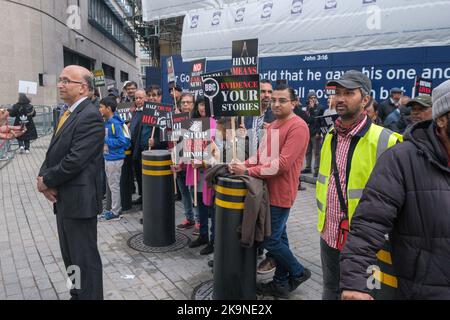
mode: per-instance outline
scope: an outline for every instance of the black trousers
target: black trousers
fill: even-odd
[[[18,143],[20,147],[24,147],[25,150],[29,150],[30,148],[30,140],[18,140]]]
[[[120,184],[121,200],[122,210],[124,211],[128,210],[132,208],[132,198],[134,182],[133,171],[133,163],[131,155],[127,155],[124,161],[122,168]]]
[[[143,193],[142,190],[142,159],[140,158],[137,160],[133,160],[133,166],[134,172],[138,186],[138,192],[141,197]]]
[[[323,289],[322,300],[340,300],[340,290],[339,286],[340,276],[340,251],[331,247],[321,238],[320,240],[321,258],[323,278]]]
[[[60,245],[62,256],[68,275],[71,279],[74,287],[70,292],[71,296],[71,300],[103,300],[102,262],[100,256],[97,245],[97,217],[86,219],[69,219],[57,214],[57,226]]]

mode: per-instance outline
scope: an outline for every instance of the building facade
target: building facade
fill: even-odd
[[[0,36],[0,105],[17,102],[20,81],[27,81],[37,83],[37,95],[29,95],[33,104],[53,105],[58,102],[56,83],[59,74],[64,67],[71,64],[81,65],[91,70],[103,68],[107,86],[114,86],[121,89],[124,81],[134,80],[141,86],[139,56],[135,39],[125,20],[127,13],[127,0],[0,0],[0,19],[3,27]],[[100,89],[105,94],[106,86]]]

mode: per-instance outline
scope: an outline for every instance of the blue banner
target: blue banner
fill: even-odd
[[[353,69],[366,73],[372,81],[373,87],[372,94],[376,100],[381,101],[388,98],[389,90],[394,87],[399,87],[405,90],[405,95],[411,96],[413,91],[415,77],[419,76],[432,80],[435,87],[446,80],[450,79],[450,46],[430,47],[399,49],[366,51],[343,53],[335,53],[280,57],[260,58],[259,63],[259,71],[262,78],[268,79],[275,85],[276,80],[286,80],[301,98],[303,105],[310,90],[315,90],[321,103],[325,105],[325,86],[327,81],[339,78],[345,71]],[[174,56],[174,60],[177,82],[183,89],[188,90],[191,62],[183,63],[180,56]],[[207,73],[231,68],[231,60],[223,60],[221,61],[207,61]],[[163,102],[171,101],[168,92],[166,66],[166,59],[162,57],[162,74]]]

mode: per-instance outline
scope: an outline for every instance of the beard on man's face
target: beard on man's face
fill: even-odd
[[[448,114],[447,115],[447,121],[448,119],[447,124],[446,131],[448,139],[450,139],[450,113]]]

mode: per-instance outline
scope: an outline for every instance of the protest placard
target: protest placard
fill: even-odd
[[[206,59],[202,59],[198,60],[192,61],[191,68],[191,73],[189,85],[190,85],[190,90],[192,94],[194,94],[195,99],[198,95],[203,95],[203,85],[202,76],[205,72],[206,68]]]
[[[104,71],[101,69],[97,69],[99,70],[94,70],[92,71],[94,76],[94,83],[95,87],[102,87],[106,86]]]
[[[414,97],[425,95],[431,96],[432,92],[432,80],[423,78],[424,77],[419,77],[417,76],[415,80]]]
[[[233,41],[232,46],[232,66],[231,71],[233,75],[247,75],[258,74],[258,39],[248,39],[246,40]]]
[[[119,103],[117,106],[116,111],[119,116],[124,122],[128,122],[131,121],[132,117],[132,113],[130,109],[134,103],[132,102],[125,102],[123,103]]]
[[[260,102],[259,75],[246,75],[244,76],[227,76],[211,77],[204,79],[205,93],[205,103],[207,115],[216,117],[221,116],[227,116],[231,117],[238,116],[260,116]]]

